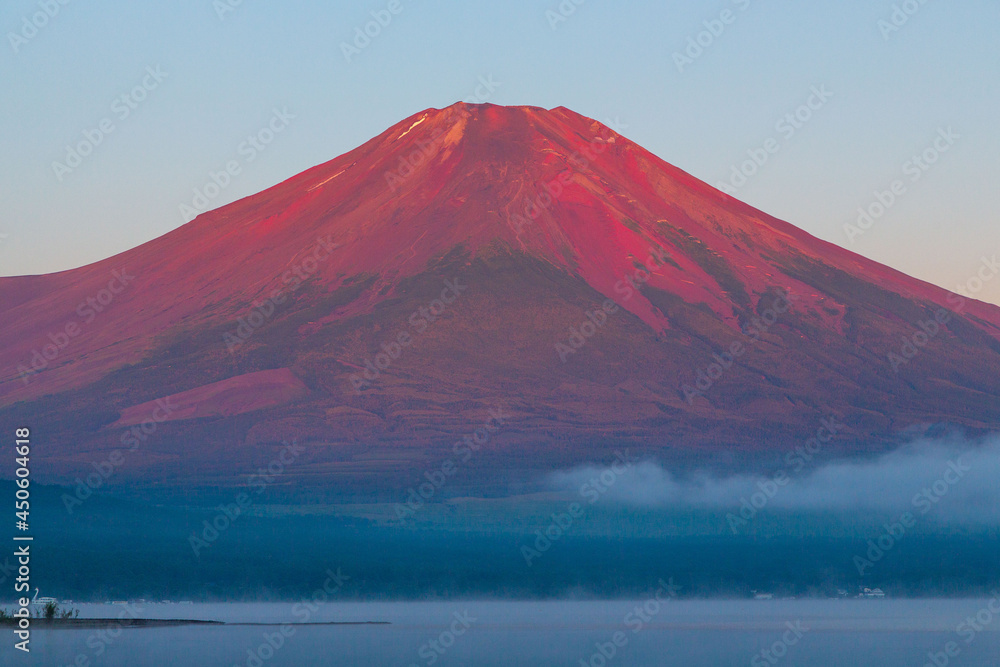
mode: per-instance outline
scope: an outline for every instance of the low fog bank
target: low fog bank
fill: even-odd
[[[974,441],[955,435],[943,438],[915,440],[875,459],[824,459],[824,451],[809,452],[803,445],[789,450],[781,467],[761,475],[718,475],[706,470],[680,475],[655,460],[616,462],[611,466],[582,466],[549,475],[546,481],[550,489],[633,506],[652,508],[696,507],[722,510],[751,505],[759,510],[766,506],[794,511],[862,512],[870,510],[892,513],[907,512],[933,521],[1000,524],[1000,433]]]

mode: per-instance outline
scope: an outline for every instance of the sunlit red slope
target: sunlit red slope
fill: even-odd
[[[0,408],[6,416],[32,419],[51,441],[47,465],[55,477],[69,477],[120,444],[127,427],[167,396],[184,408],[169,411],[123,466],[118,477],[208,483],[249,468],[286,437],[312,443],[296,474],[324,484],[334,479],[360,488],[407,477],[486,421],[489,407],[502,406],[509,418],[474,465],[484,469],[530,471],[599,458],[622,443],[658,457],[722,451],[738,457],[774,452],[812,435],[825,415],[837,414],[853,429],[841,447],[870,447],[915,425],[948,423],[987,430],[1000,425],[1000,308],[957,297],[806,234],[709,187],[607,128],[568,110],[461,104],[416,114],[351,152],[198,219],[158,239],[95,265],[51,275],[0,279]],[[608,298],[620,308],[576,353],[559,355],[556,348]],[[747,350],[698,397],[686,401],[684,390],[736,341]],[[949,318],[912,359],[894,369],[889,358],[943,307]],[[755,340],[744,331],[784,293],[792,294],[791,308]],[[403,333],[412,339],[376,378],[361,383],[363,368]],[[446,279],[465,287],[434,322],[419,313],[446,290]],[[645,284],[626,282],[653,254],[660,258]],[[257,304],[268,316],[247,322]]]

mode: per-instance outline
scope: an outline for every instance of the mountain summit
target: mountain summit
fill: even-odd
[[[156,240],[96,264],[50,275],[0,278],[0,411],[8,422],[31,418],[54,481],[69,481],[119,450],[114,481],[202,485],[235,483],[295,439],[303,451],[284,479],[369,493],[409,484],[417,473],[453,456],[474,470],[462,484],[511,483],[557,467],[608,459],[615,447],[657,458],[719,456],[748,464],[804,442],[833,417],[845,426],[833,445],[843,451],[880,448],[908,429],[946,423],[973,430],[1000,428],[1000,308],[955,295],[834,246],[734,199],[663,161],[606,126],[566,109],[458,104],[413,115],[354,150],[262,192],[207,213]]]

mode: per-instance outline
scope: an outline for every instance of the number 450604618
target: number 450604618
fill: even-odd
[[[16,494],[16,515],[20,522],[27,523],[29,506],[28,498],[30,494],[28,490],[30,473],[29,468],[30,440],[29,441],[30,431],[26,428],[19,428],[15,430],[16,439],[16,457],[15,461],[17,465],[16,474],[16,483],[18,487]]]

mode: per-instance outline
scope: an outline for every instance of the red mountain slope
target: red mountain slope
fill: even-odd
[[[1000,308],[961,298],[822,241],[715,190],[605,127],[568,110],[459,104],[413,115],[355,150],[260,193],[206,214],[156,240],[96,264],[51,275],[0,279],[0,409],[7,418],[30,418],[50,441],[46,464],[55,479],[71,478],[124,442],[143,411],[169,395],[186,405],[160,421],[117,473],[119,481],[160,478],[199,484],[231,478],[265,458],[283,438],[311,443],[296,474],[324,485],[334,480],[365,490],[376,480],[408,479],[486,421],[489,407],[504,406],[506,422],[472,466],[486,474],[543,469],[603,457],[606,449],[624,444],[660,457],[696,451],[774,453],[814,434],[823,416],[836,414],[853,429],[841,447],[870,447],[910,426],[943,423],[988,430],[1000,425]]]

